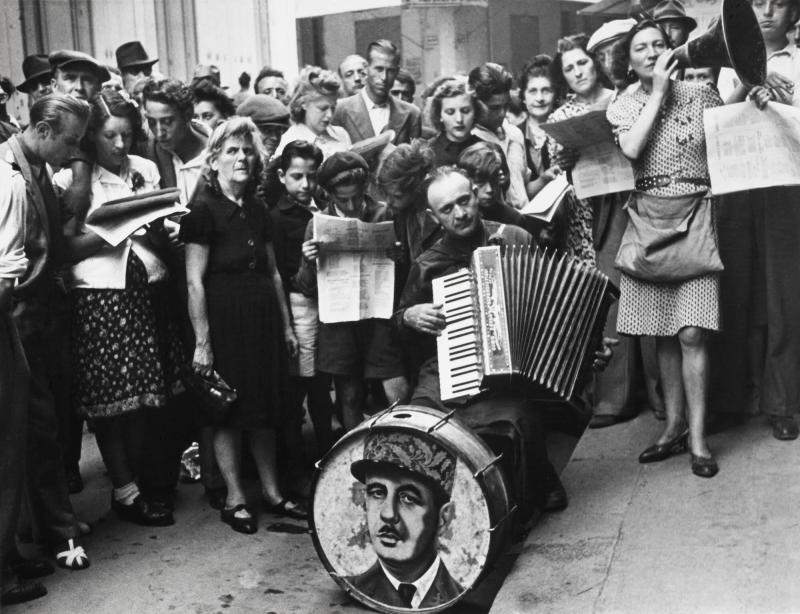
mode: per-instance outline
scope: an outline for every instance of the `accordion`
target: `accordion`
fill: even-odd
[[[580,387],[593,362],[593,350],[599,348],[609,308],[619,296],[617,288],[599,270],[566,254],[542,250],[534,246],[508,245],[502,254],[499,246],[481,247],[473,253],[471,267],[433,280],[433,302],[442,304],[446,318],[446,327],[437,339],[441,401],[450,401],[468,398],[486,389],[522,384],[530,392],[569,401]]]

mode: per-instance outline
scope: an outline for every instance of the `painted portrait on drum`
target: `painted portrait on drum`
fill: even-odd
[[[365,603],[376,602],[388,610],[435,611],[455,602],[476,580],[485,566],[490,537],[489,510],[482,490],[469,467],[439,440],[422,432],[390,428],[363,431],[342,445],[333,459],[328,459],[316,483],[313,506],[313,518],[315,537],[332,574],[354,596]]]

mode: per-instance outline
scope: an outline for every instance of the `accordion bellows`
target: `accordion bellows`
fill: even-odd
[[[447,326],[437,339],[441,400],[448,401],[467,398],[489,388],[523,385],[529,393],[545,393],[569,401],[578,390],[591,367],[594,351],[600,347],[603,330],[610,305],[619,297],[617,288],[599,270],[564,253],[542,250],[537,247],[510,245],[502,252],[499,246],[477,248],[473,254],[471,267],[433,280],[433,301],[444,305]]]

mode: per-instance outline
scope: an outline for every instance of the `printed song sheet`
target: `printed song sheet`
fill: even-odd
[[[549,223],[566,195],[571,188],[565,173],[561,173],[554,179],[545,185],[519,212],[542,220]]]
[[[705,110],[704,117],[708,162],[712,193],[716,195],[751,189],[783,185],[800,185],[800,109],[785,104],[769,103],[762,112],[750,101],[739,103]]]
[[[635,184],[633,171],[630,164],[614,141],[612,128],[605,115],[605,111],[595,110],[569,119],[542,125],[542,129],[564,147],[580,151],[580,156],[572,172],[572,178],[576,196],[582,199],[600,195],[633,189]]]
[[[368,223],[352,218],[342,218],[320,214],[314,214],[314,237],[322,242],[317,263],[317,279],[320,320],[325,323],[346,322],[374,318],[388,319],[392,313],[394,294],[394,261],[385,254],[393,246],[396,239],[392,222]]]
[[[189,209],[177,203],[170,203],[154,208],[140,211],[129,217],[118,217],[106,219],[92,223],[87,222],[86,226],[112,246],[117,246],[145,225],[159,219],[174,216],[181,216],[188,213]]]

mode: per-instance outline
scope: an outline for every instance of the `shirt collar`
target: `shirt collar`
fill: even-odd
[[[197,168],[201,167],[204,161],[204,152],[202,152],[194,158],[189,160],[185,163],[183,163],[180,157],[173,153],[172,154],[173,162],[175,166],[178,170],[185,170]]]
[[[415,586],[416,591],[412,600],[412,607],[419,607],[419,603],[424,599],[431,587],[438,573],[441,562],[441,557],[437,554],[436,558],[428,569],[416,581],[409,583]],[[398,590],[399,586],[402,582],[391,574],[379,559],[378,560],[387,578],[394,588]]]
[[[382,104],[378,104],[372,101],[369,97],[366,91],[366,87],[363,87],[360,92],[368,110],[377,109],[389,109],[389,98]]]
[[[792,58],[797,48],[793,43],[787,43],[787,45],[783,48],[771,53],[767,55],[767,60],[777,56],[786,55]]]
[[[320,211],[313,199],[308,206],[304,206],[289,198],[287,194],[282,195],[277,204],[277,208],[282,211],[287,211],[295,208],[309,211],[313,213]]]

